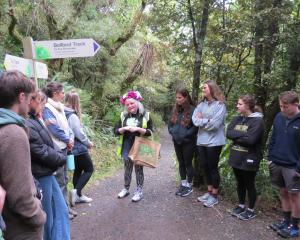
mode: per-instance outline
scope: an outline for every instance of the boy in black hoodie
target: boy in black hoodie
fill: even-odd
[[[281,222],[273,223],[270,227],[283,237],[297,237],[299,233],[298,223],[300,218],[300,111],[298,107],[299,103],[299,99],[297,93],[293,91],[287,91],[280,94],[279,101],[281,112],[278,113],[273,122],[273,132],[269,144],[269,166],[272,184],[280,188],[281,201],[284,218]]]

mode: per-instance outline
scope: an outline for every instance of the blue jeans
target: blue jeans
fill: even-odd
[[[52,175],[48,176],[37,178],[42,188],[43,192],[43,197],[42,202],[43,208],[47,215],[47,219],[44,228],[44,236],[43,240],[70,240],[70,225],[68,213],[68,208],[64,199],[63,195],[55,177]]]

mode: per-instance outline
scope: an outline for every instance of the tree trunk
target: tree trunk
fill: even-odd
[[[264,112],[265,109],[265,95],[266,95],[264,86],[262,86],[262,76],[263,54],[263,44],[264,30],[264,26],[263,24],[264,20],[260,14],[264,8],[264,5],[261,0],[257,0],[255,4],[255,12],[260,15],[254,20],[256,21],[254,42],[255,57],[254,62],[254,93],[256,97],[258,105],[259,104],[262,108]]]
[[[209,13],[210,3],[211,5],[211,0],[205,0],[202,13],[202,17],[199,29],[196,30],[198,31],[193,31],[194,45],[195,51],[194,70],[192,88],[192,98],[194,102],[197,102],[198,100],[200,81],[200,77],[202,61],[202,56],[207,29]],[[193,23],[194,19],[191,15],[192,13],[190,12],[190,17],[192,21]],[[192,25],[194,28],[194,24]]]

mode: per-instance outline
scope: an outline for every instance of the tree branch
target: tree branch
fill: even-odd
[[[82,12],[85,8],[89,0],[81,0],[75,8],[75,10],[73,14],[65,24],[60,31],[62,33],[66,36],[67,35],[68,35],[74,25],[74,24],[81,15]]]
[[[14,14],[14,7],[13,0],[9,0],[8,2],[9,6],[9,10],[8,15],[10,16],[11,20],[10,24],[8,28],[9,35],[19,44],[22,44],[22,39],[23,39],[22,35],[18,32],[17,31],[15,28],[18,23],[17,19]]]
[[[144,9],[145,9],[147,2],[146,0],[142,0],[141,6],[139,11],[136,14],[131,25],[127,31],[124,35],[119,37],[114,43],[112,47],[110,48],[109,52],[111,56],[114,56],[119,48],[125,43],[134,35],[136,28],[140,21],[142,17]]]
[[[82,0],[75,6],[75,10],[71,17],[69,18],[61,29],[58,29],[57,21],[56,20],[54,14],[54,12],[50,5],[47,4],[45,0],[42,0],[42,4],[46,13],[46,18],[49,31],[50,38],[53,39],[63,39],[67,36],[68,36],[72,28],[81,14],[89,0]]]
[[[189,16],[191,21],[193,34],[193,41],[194,47],[196,50],[197,46],[196,32],[195,25],[195,21],[192,9],[191,2],[192,1],[188,0],[188,8]]]

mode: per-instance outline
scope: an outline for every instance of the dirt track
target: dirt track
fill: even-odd
[[[131,193],[126,199],[117,199],[117,193],[123,188],[123,171],[118,172],[116,175],[96,184],[88,189],[88,194],[95,200],[90,204],[77,204],[75,209],[80,213],[72,222],[71,229],[71,235],[73,240],[84,240],[88,239],[99,240],[203,240],[233,239],[237,240],[276,239],[281,239],[271,230],[267,229],[267,225],[273,220],[260,213],[258,217],[250,221],[246,222],[234,218],[229,215],[228,210],[232,208],[232,204],[221,200],[220,203],[211,209],[206,208],[196,201],[196,197],[201,193],[197,191],[185,198],[175,196],[175,192],[178,184],[176,181],[176,171],[173,156],[174,154],[173,145],[169,136],[165,130],[162,137],[162,146],[160,163],[158,169],[145,169],[144,199],[137,203],[131,203],[131,197],[135,189],[134,172]]]

